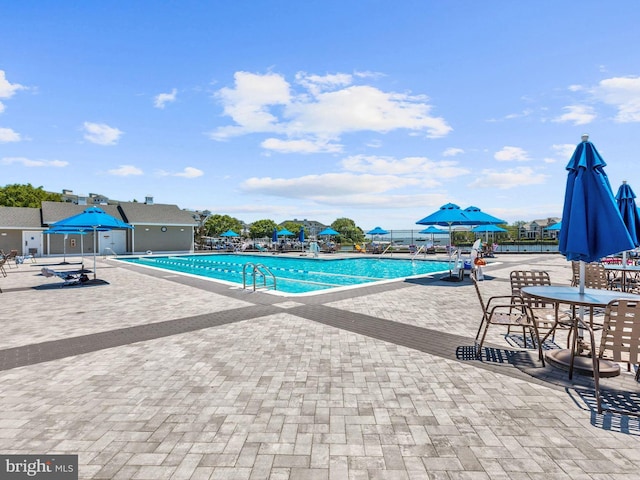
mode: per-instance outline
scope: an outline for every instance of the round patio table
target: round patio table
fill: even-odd
[[[628,274],[633,274],[637,275],[640,274],[640,265],[633,265],[611,264],[607,264],[603,266],[607,272],[621,272],[621,287],[625,292],[627,289],[627,278]]]
[[[640,295],[617,291],[587,288],[580,294],[579,287],[563,286],[528,286],[521,289],[524,294],[554,303],[567,304],[573,307],[578,306],[588,307],[592,309],[596,307],[604,307],[613,300],[624,299],[640,301]],[[593,375],[594,358],[576,355],[575,351],[577,344],[577,332],[580,327],[580,319],[575,315],[572,327],[575,332],[573,345],[571,349],[558,349],[547,352],[546,356],[550,363],[564,369],[568,369],[570,378],[572,378],[574,367],[580,374]],[[599,372],[602,377],[620,375],[620,366],[616,363],[605,360],[599,358]],[[592,341],[591,350],[592,355],[596,354],[595,346]]]

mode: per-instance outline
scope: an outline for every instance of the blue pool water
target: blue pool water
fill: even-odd
[[[243,281],[243,268],[246,272],[246,285],[253,288],[253,269],[251,265],[245,268],[246,264],[264,265],[276,277],[276,291],[288,293],[304,293],[387,280],[426,275],[447,270],[447,262],[435,261],[383,258],[345,258],[323,259],[300,257],[296,258],[268,255],[211,254],[213,255],[156,256],[129,258],[121,258],[120,260],[141,265],[231,282],[242,285]],[[270,275],[256,272],[256,285],[261,287],[266,283],[267,288],[273,289],[273,281]]]

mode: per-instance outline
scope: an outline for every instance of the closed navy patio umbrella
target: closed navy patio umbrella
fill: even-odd
[[[623,220],[632,239],[636,247],[640,246],[640,217],[636,203],[636,195],[626,181],[623,181],[622,185],[620,186],[615,198]]]
[[[592,143],[588,141],[588,135],[583,135],[581,143],[577,145],[576,149],[566,168],[568,172],[559,241],[559,251],[569,260],[580,261],[580,292],[584,293],[584,263],[598,261],[605,256],[633,249],[635,245],[624,222],[614,198],[610,183],[604,169],[606,164]]]

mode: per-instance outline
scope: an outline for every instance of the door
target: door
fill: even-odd
[[[39,256],[43,254],[42,246],[43,240],[43,236],[41,231],[23,231],[22,234],[23,241],[22,244],[22,255],[28,255],[31,253],[35,256]]]
[[[110,230],[112,231],[98,232],[99,236],[99,241],[98,252],[103,255],[108,255],[112,254],[121,255],[126,253],[126,230]]]

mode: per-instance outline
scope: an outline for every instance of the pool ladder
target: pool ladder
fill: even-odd
[[[276,279],[275,275],[271,272],[269,268],[262,264],[249,262],[243,266],[243,289],[246,289],[246,283],[247,269],[251,267],[251,271],[253,278],[253,291],[256,291],[256,281],[258,274],[261,275],[263,284],[262,287],[267,289],[267,276],[271,276],[273,283],[273,289],[276,290]]]

